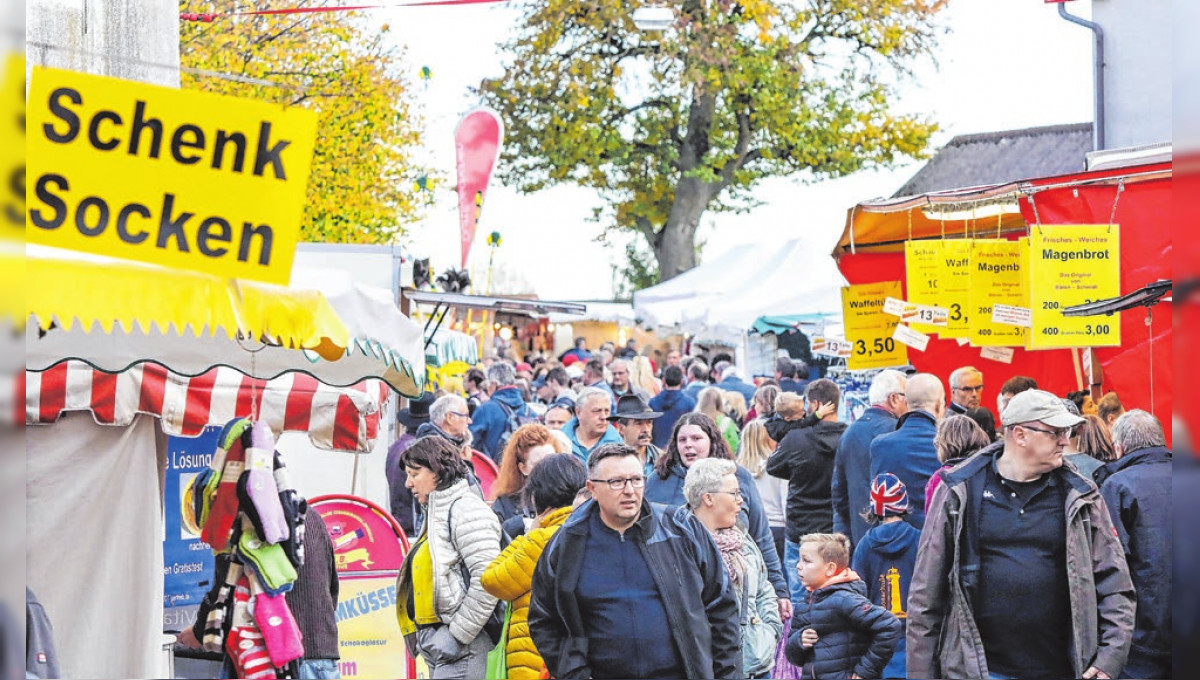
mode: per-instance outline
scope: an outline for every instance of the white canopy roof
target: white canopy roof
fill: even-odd
[[[815,247],[805,239],[796,239],[780,244],[741,244],[715,260],[697,267],[669,281],[633,294],[635,312],[651,326],[675,327],[704,339],[738,338],[761,315],[816,313],[836,314],[840,312],[840,288],[847,284],[824,248]]]

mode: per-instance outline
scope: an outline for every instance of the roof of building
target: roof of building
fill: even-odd
[[[1016,130],[956,136],[895,193],[894,197],[911,196],[952,189],[997,184],[1084,171],[1086,154],[1093,150],[1092,123],[1081,123],[1030,128]]]

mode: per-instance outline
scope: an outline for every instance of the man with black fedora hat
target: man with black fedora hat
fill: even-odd
[[[416,504],[411,492],[406,486],[407,477],[403,466],[399,464],[400,456],[416,438],[417,429],[430,421],[430,407],[434,401],[433,393],[426,391],[418,398],[409,400],[408,407],[400,410],[397,415],[397,420],[403,427],[403,431],[389,449],[385,465],[385,470],[390,490],[390,511],[405,531],[407,536],[414,536],[416,510]]]
[[[645,475],[649,475],[661,451],[653,443],[653,421],[664,414],[652,410],[640,395],[629,393],[618,398],[616,411],[607,418],[612,423],[627,445],[636,450],[645,468]]]

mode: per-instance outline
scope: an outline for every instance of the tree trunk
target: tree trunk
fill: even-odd
[[[662,231],[654,246],[654,253],[659,267],[660,281],[666,281],[696,266],[696,255],[695,238],[701,217],[712,197],[711,188],[696,178],[682,177],[677,187],[672,207]]]

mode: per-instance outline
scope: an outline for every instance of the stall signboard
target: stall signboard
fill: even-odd
[[[27,237],[29,242],[218,275],[284,285],[288,284],[303,211],[317,124],[315,112],[267,103],[44,67],[33,68],[28,95]]]
[[[943,308],[948,312],[945,326],[925,323],[913,323],[911,328],[925,334],[936,333],[943,338],[961,338],[968,337],[969,305],[970,259],[970,239],[954,239],[937,241],[907,241],[905,245],[906,279],[908,290],[908,302],[922,306]]]
[[[194,623],[195,612],[209,588],[214,568],[212,549],[182,521],[181,509],[186,490],[196,475],[209,466],[217,446],[220,428],[208,426],[199,437],[168,437],[166,469],[164,479],[164,536],[163,545],[164,567],[164,630],[179,630]]]
[[[396,613],[397,576],[393,574],[378,575],[344,576],[339,579],[339,600],[337,610],[341,678],[393,678],[414,677],[410,670],[410,663]]]
[[[1032,324],[1029,347],[1035,349],[1120,346],[1120,318],[1115,316],[1069,317],[1062,315],[1062,309],[1120,295],[1119,227],[1115,225],[1062,225],[1034,227],[1030,236],[1029,258],[1030,304],[1032,311]]]
[[[1029,327],[1008,324],[992,320],[997,305],[1029,309],[1028,264],[1028,238],[1015,241],[1001,240],[974,240],[971,244],[971,269],[969,282],[970,342],[973,346],[985,347],[1026,346]]]
[[[901,284],[898,280],[860,285],[854,285],[842,288],[844,333],[852,348],[846,364],[850,370],[860,370],[900,366],[908,363],[907,347],[893,338],[899,318],[885,313],[884,308],[887,298],[902,298]]]
[[[339,582],[339,600],[337,608],[341,677],[346,678],[417,678],[415,662],[408,655],[396,614],[397,579],[408,550],[407,538],[398,524],[385,510],[370,501],[353,496],[333,495],[312,499],[312,505],[322,517],[332,541]]]

